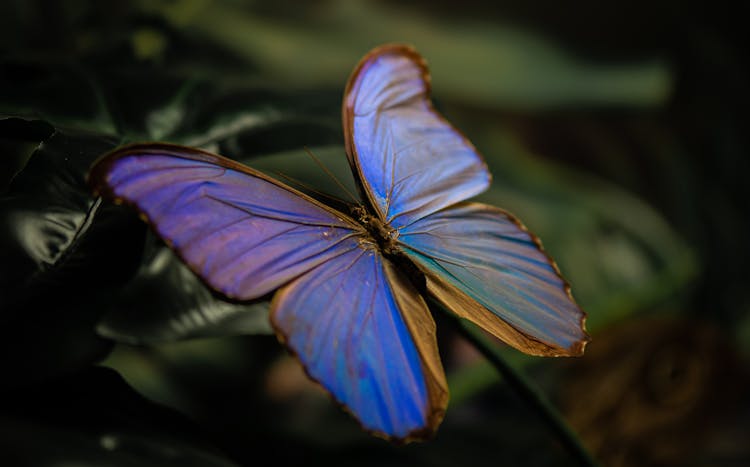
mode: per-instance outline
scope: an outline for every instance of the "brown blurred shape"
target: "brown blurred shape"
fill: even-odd
[[[748,389],[748,373],[720,330],[704,322],[682,318],[649,318],[630,321],[598,333],[585,358],[571,362],[571,369],[564,386],[561,404],[567,418],[587,446],[604,465],[613,467],[679,465],[716,465],[717,461],[750,458],[750,448],[743,439],[750,439],[747,401],[742,400]]]

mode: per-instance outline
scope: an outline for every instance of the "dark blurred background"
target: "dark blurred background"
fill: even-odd
[[[0,114],[14,117],[0,120],[0,180],[5,206],[17,206],[37,169],[33,192],[45,192],[58,162],[82,153],[80,177],[94,156],[123,141],[162,140],[200,146],[336,190],[317,169],[304,169],[307,145],[338,173],[347,174],[338,110],[346,79],[359,58],[376,45],[393,41],[413,44],[430,64],[436,105],[484,154],[496,179],[491,190],[480,198],[517,214],[543,241],[586,311],[593,340],[584,357],[575,360],[530,358],[497,344],[512,366],[525,373],[550,397],[602,466],[736,466],[750,464],[750,410],[747,361],[750,354],[750,306],[748,262],[748,74],[746,21],[732,2],[651,2],[460,1],[317,1],[162,0],[154,1],[4,0],[0,5]],[[397,447],[367,436],[320,391],[268,333],[262,309],[251,321],[225,322],[205,333],[194,322],[181,334],[171,320],[153,323],[152,310],[176,305],[179,294],[147,274],[163,253],[158,242],[128,222],[140,266],[87,266],[89,274],[45,276],[48,298],[12,298],[1,311],[12,318],[0,322],[4,403],[0,404],[0,460],[5,465],[252,465],[269,456],[279,462],[331,465],[577,465],[550,430],[466,341],[442,325],[440,338],[452,396],[444,424],[432,442]],[[17,246],[25,235],[8,220],[2,254],[6,270],[22,271]],[[126,248],[99,238],[96,254],[104,258]],[[87,298],[104,290],[109,294],[100,307]],[[35,212],[43,212],[47,198],[36,197]],[[177,285],[191,280],[174,272]]]

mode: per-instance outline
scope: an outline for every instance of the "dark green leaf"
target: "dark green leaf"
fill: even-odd
[[[130,344],[152,344],[190,338],[266,333],[272,332],[268,319],[268,303],[236,304],[217,297],[194,275],[170,249],[160,243],[151,248],[137,276],[119,291],[111,302],[110,309],[99,324],[97,329],[101,335]]]
[[[31,61],[24,59],[6,59],[0,61],[0,114],[43,120],[57,127],[74,127],[107,134],[116,134],[117,128],[109,109],[104,100],[104,96],[98,82],[90,73],[80,66]]]
[[[454,17],[436,18],[430,14],[437,5],[430,5],[366,2],[339,7],[335,4],[310,6],[309,17],[327,18],[321,22],[289,19],[287,9],[301,15],[299,4],[292,7],[282,3],[283,14],[269,21],[260,10],[274,7],[250,7],[234,2],[219,2],[199,9],[191,15],[180,16],[180,10],[167,3],[152,5],[150,10],[164,17],[176,27],[218,44],[240,56],[259,62],[282,81],[300,85],[336,85],[342,90],[354,63],[374,45],[396,41],[414,44],[429,61],[438,95],[454,97],[481,107],[535,109],[580,106],[656,107],[669,97],[673,80],[666,62],[647,58],[626,62],[604,63],[582,59],[542,34],[513,27],[507,18],[497,24],[484,19],[475,22],[451,21]],[[477,7],[477,14],[482,15],[484,9]]]
[[[38,143],[48,138],[54,131],[54,127],[45,121],[39,120],[6,116],[0,115],[0,138],[11,140],[30,142]]]
[[[340,93],[316,90],[308,91],[286,91],[259,84],[254,86],[228,86],[203,89],[200,101],[190,108],[183,124],[168,138],[172,141],[192,146],[208,147],[230,157],[239,158],[299,148],[306,145],[316,145],[342,141],[343,137],[340,127],[339,105]]]
[[[39,294],[53,293],[57,290],[74,288],[84,293],[90,289],[121,281],[132,273],[137,265],[143,236],[143,226],[133,215],[123,215],[120,208],[104,204],[90,196],[85,180],[85,175],[92,161],[115,144],[111,139],[88,134],[66,134],[58,131],[40,145],[23,168],[13,180],[9,189],[0,200],[0,245],[5,253],[0,269],[0,309],[5,317],[11,312],[20,310],[25,301]]]
[[[0,347],[5,386],[19,386],[46,379],[53,375],[85,367],[105,356],[112,344],[95,333],[95,326],[111,296],[113,286],[124,281],[134,272],[139,260],[144,227],[132,213],[92,198],[83,178],[91,161],[115,145],[111,139],[89,134],[57,131],[37,147],[31,157],[14,178],[8,190],[0,199],[0,243],[4,258],[0,266],[0,307],[3,335]]]
[[[28,387],[34,384],[47,381],[54,376],[83,369],[104,358],[112,348],[112,343],[96,334],[95,325],[111,296],[110,289],[61,287],[50,291],[24,290],[27,295],[21,307],[13,316],[4,316],[0,332],[0,367],[2,371],[1,392],[10,388]]]
[[[173,134],[179,126],[183,125],[189,110],[197,105],[202,96],[202,87],[200,81],[165,72],[146,69],[137,69],[129,72],[109,73],[101,77],[112,113],[117,116],[119,134],[131,141],[146,140],[163,141],[169,139],[169,135]]]
[[[235,464],[227,459],[206,441],[206,435],[187,419],[173,411],[148,401],[131,389],[115,371],[103,368],[94,368],[59,378],[45,386],[19,392],[10,392],[3,395],[4,403],[0,405],[0,449],[4,462],[13,462],[7,465],[59,466],[64,465],[128,467],[145,466],[186,466],[227,467]]]

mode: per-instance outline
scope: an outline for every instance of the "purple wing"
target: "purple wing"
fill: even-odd
[[[544,253],[537,238],[511,215],[497,208],[477,203],[461,203],[424,218],[401,230],[399,240],[407,254],[426,275],[428,290],[448,308],[457,314],[474,322],[506,342],[527,353],[538,355],[580,355],[589,339],[584,327],[585,314],[574,301],[554,262]]]
[[[396,228],[408,225],[425,216],[484,191],[490,184],[490,175],[483,160],[469,141],[434,109],[429,98],[430,78],[424,61],[413,49],[400,45],[390,45],[377,48],[364,57],[349,79],[343,105],[343,119],[347,153],[357,179],[371,206],[383,221]]]
[[[231,160],[199,150],[164,144],[144,144],[125,147],[101,158],[91,170],[89,180],[95,191],[114,200],[134,205],[199,277],[214,289],[233,299],[248,300],[263,296],[312,268],[343,253],[342,242],[362,232],[360,228],[345,216],[278,182]]]
[[[271,320],[278,333],[283,336],[287,345],[299,358],[312,378],[320,382],[335,398],[355,415],[365,429],[383,437],[405,440],[430,436],[442,419],[448,398],[447,387],[437,349],[434,323],[425,303],[410,283],[373,246],[361,245],[349,238],[347,252],[305,274],[280,290],[272,301]]]
[[[115,200],[134,205],[201,278],[224,295],[241,300],[254,299],[280,287],[272,303],[272,319],[278,335],[302,362],[310,376],[320,382],[342,404],[346,406],[366,429],[388,438],[405,439],[428,437],[441,421],[447,402],[447,387],[436,344],[435,326],[427,306],[411,284],[380,254],[363,229],[346,216],[262,174],[230,160],[198,150],[162,144],[128,146],[102,158],[92,169],[89,179],[96,192]]]

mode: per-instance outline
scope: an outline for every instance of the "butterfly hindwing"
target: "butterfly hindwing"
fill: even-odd
[[[483,160],[468,140],[445,120],[433,107],[429,97],[430,87],[429,75],[423,59],[411,48],[401,45],[391,45],[377,48],[364,57],[349,80],[343,103],[343,120],[347,154],[357,179],[371,206],[383,221],[395,228],[407,225],[435,211],[478,194],[489,186],[490,175]]]
[[[431,435],[441,420],[447,404],[447,387],[438,354],[433,321],[426,304],[406,278],[374,248],[362,249],[355,244],[344,254],[317,267],[280,290],[272,302],[271,320],[274,326],[303,364],[308,374],[330,392],[336,400],[355,414],[365,429],[388,438],[404,439],[421,438]]]
[[[101,159],[88,176],[96,192],[112,199],[134,205],[190,267],[200,277],[214,289],[233,299],[244,300],[254,299],[268,293],[310,269],[342,253],[342,242],[361,229],[345,216],[262,174],[228,159],[199,150],[165,144],[146,144],[125,147]]]
[[[426,217],[401,230],[399,240],[407,254],[426,275],[428,290],[449,309],[455,313],[474,322],[508,343],[527,353],[539,355],[580,355],[588,338],[584,330],[585,314],[572,299],[568,285],[560,275],[556,266],[541,248],[539,241],[515,218],[503,210],[483,204],[466,202],[450,207]]]

